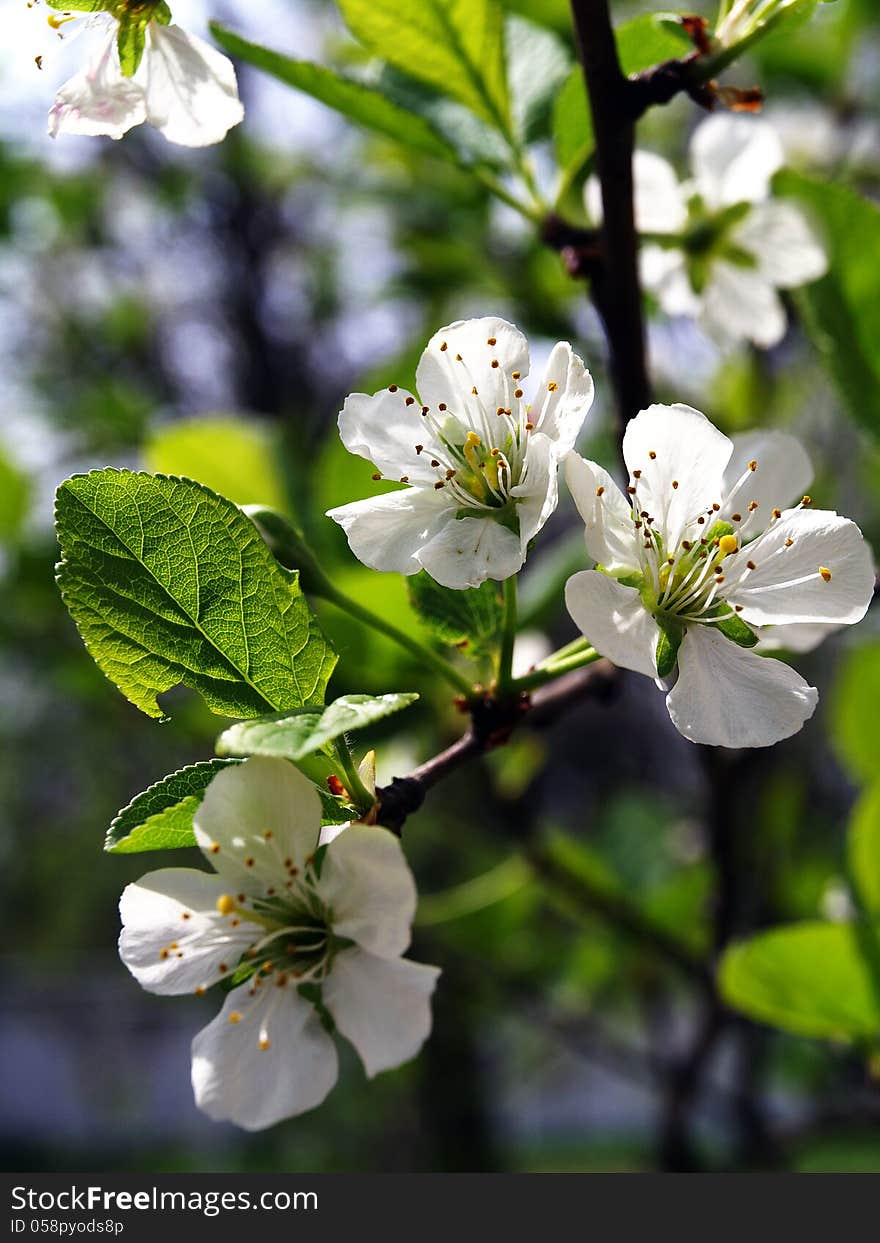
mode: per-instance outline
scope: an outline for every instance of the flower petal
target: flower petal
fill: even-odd
[[[238,94],[235,72],[231,62],[216,49],[175,25],[164,26],[152,21],[148,28],[148,46],[133,80],[143,88],[147,121],[160,131],[168,141],[189,147],[199,147],[219,143],[230,129],[242,121],[244,113]]]
[[[261,934],[258,926],[241,921],[235,926],[217,910],[217,900],[228,888],[226,882],[216,875],[194,869],[168,868],[148,873],[137,882],[126,886],[120,901],[120,914],[123,925],[119,940],[119,952],[122,960],[144,989],[161,994],[183,994],[210,987],[235,968],[243,952]]]
[[[671,719],[680,733],[693,742],[732,748],[769,746],[797,732],[812,715],[819,695],[796,671],[772,657],[762,657],[733,643],[710,625],[689,627],[678,653],[678,678],[666,701]]]
[[[732,240],[757,258],[759,273],[763,279],[778,288],[790,289],[815,280],[824,275],[828,267],[827,256],[804,215],[794,204],[783,201],[771,201],[755,206],[731,234]]]
[[[787,651],[795,653],[804,653],[812,651],[828,637],[841,629],[840,625],[816,623],[794,623],[786,625],[778,625],[756,628],[759,639],[756,651]]]
[[[398,839],[387,830],[380,827],[353,824],[330,843],[322,865],[319,887],[321,896],[329,908],[331,927],[338,936],[350,938],[379,957],[394,957],[403,953],[409,944],[417,899],[415,883]]]
[[[805,623],[853,624],[863,618],[874,592],[874,572],[871,552],[855,523],[830,511],[789,510],[757,539],[725,561],[725,575],[730,585],[726,598],[731,604],[741,606],[741,618],[754,625]]]
[[[578,572],[568,580],[565,590],[566,606],[575,623],[596,650],[615,664],[656,678],[655,650],[659,631],[656,623],[643,604],[638,590],[622,585],[607,575],[593,570]]]
[[[677,233],[683,229],[687,221],[687,209],[684,194],[673,166],[660,155],[638,149],[633,156],[634,202],[636,229],[642,233]],[[597,224],[603,220],[603,208],[599,179],[591,175],[585,186],[585,202],[589,216]]]
[[[406,475],[410,481],[433,483],[442,476],[429,462],[436,455],[437,443],[421,412],[421,407],[408,391],[397,388],[393,391],[387,388],[371,396],[361,393],[351,394],[346,400],[338,420],[340,436],[347,449],[373,463],[389,479],[395,481]],[[425,453],[419,452],[419,446],[425,449]]]
[[[771,177],[784,164],[784,152],[781,143],[772,126],[760,120],[730,113],[718,113],[703,121],[695,131],[690,143],[690,161],[697,189],[709,208],[721,208],[745,201],[760,202],[769,196]]]
[[[526,555],[529,542],[543,527],[558,505],[558,456],[555,445],[546,435],[538,432],[529,433],[529,439],[521,481],[510,490],[510,496],[517,500],[517,514],[520,526],[520,541],[523,560]]]
[[[700,412],[686,405],[653,405],[628,422],[623,441],[623,455],[631,477],[630,484],[636,486],[635,502],[639,511],[646,510],[671,548],[676,546],[687,527],[701,513],[721,500],[723,475],[732,451],[731,442]]]
[[[700,299],[691,286],[683,253],[679,249],[669,250],[653,245],[642,247],[639,253],[641,279],[646,288],[653,292],[665,314],[672,316],[697,316],[701,305]]]
[[[549,438],[560,456],[572,449],[594,399],[594,386],[590,373],[568,343],[558,343],[554,348],[531,406],[529,418],[536,430]]]
[[[48,131],[52,138],[64,133],[91,136],[104,135],[118,140],[132,127],[144,122],[147,114],[143,88],[139,83],[122,75],[116,48],[117,23],[113,22],[93,57],[82,71],[72,77],[60,87],[49,115]]]
[[[519,381],[527,376],[529,369],[529,353],[526,338],[515,326],[496,316],[456,322],[441,329],[431,338],[419,362],[416,376],[417,388],[423,403],[434,409],[443,401],[464,422],[471,423],[464,414],[475,401],[473,390],[485,410],[492,412],[499,406],[510,406]],[[513,372],[519,373],[518,380],[513,378]]]
[[[321,817],[320,799],[312,783],[285,759],[256,756],[239,765],[221,770],[210,783],[193,820],[196,841],[208,860],[233,891],[241,889],[247,893],[262,892],[268,887],[280,888],[288,879],[286,859],[301,868],[309,855],[317,848]]]
[[[418,562],[441,585],[455,589],[462,589],[478,586],[487,579],[502,581],[519,571],[525,559],[520,538],[509,529],[493,519],[462,518],[449,521],[418,553]]]
[[[268,982],[256,987],[248,982],[230,992],[219,1015],[193,1039],[192,1047],[192,1082],[197,1106],[215,1121],[229,1120],[249,1131],[262,1129],[316,1107],[324,1100],[338,1078],[338,1062],[335,1044],[323,1027],[311,1003],[305,1000],[289,981],[283,988]]]
[[[345,532],[352,552],[364,564],[375,570],[411,575],[418,572],[421,567],[416,554],[446,525],[452,522],[455,511],[442,494],[413,488],[401,490],[351,503],[327,511],[327,515],[339,524]]]
[[[733,437],[733,452],[724,475],[724,497],[719,517],[728,519],[737,512],[742,519],[734,524],[740,537],[751,539],[769,524],[774,509],[785,507],[801,498],[813,479],[813,468],[805,449],[795,437],[779,431],[751,431]],[[755,471],[749,471],[749,462],[757,462]]]
[[[350,948],[337,955],[323,987],[323,1000],[334,1019],[339,1030],[357,1049],[369,1077],[410,1060],[416,1055],[430,1033],[432,1023],[430,1001],[440,972],[438,968],[400,959],[390,960],[376,957],[357,948]]]
[[[709,280],[703,292],[699,321],[708,333],[721,341],[750,340],[762,348],[768,349],[780,342],[785,334],[787,323],[784,308],[774,288],[756,268],[741,267],[720,259],[712,264]]]
[[[600,565],[611,573],[634,571],[638,569],[639,559],[636,545],[637,533],[634,527],[631,508],[609,473],[596,463],[584,459],[575,453],[570,453],[565,460],[566,481],[585,526],[584,534],[588,553]]]

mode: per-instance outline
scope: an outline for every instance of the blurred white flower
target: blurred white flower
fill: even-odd
[[[285,760],[256,757],[221,772],[212,780],[194,820],[197,843],[217,874],[189,868],[169,868],[147,874],[124,890],[121,901],[120,957],[144,989],[161,994],[199,994],[220,981],[240,982],[228,992],[221,1012],[193,1041],[192,1081],[197,1105],[215,1120],[230,1120],[249,1130],[261,1129],[320,1105],[338,1078],[336,1047],[314,1003],[316,999],[358,1051],[369,1076],[406,1062],[416,1054],[431,1030],[430,1001],[439,970],[403,959],[416,906],[416,889],[398,840],[385,829],[357,824],[344,828],[318,856],[321,807],[312,783]]]
[[[217,143],[244,118],[232,62],[211,46],[170,22],[170,9],[160,0],[115,0],[107,0],[102,12],[60,12],[50,1],[46,27],[56,38],[67,39],[85,31],[92,32],[94,45],[85,67],[60,87],[49,115],[49,132],[54,138],[61,134],[104,135],[118,140],[133,127],[146,122],[154,127],[170,142],[193,148]],[[41,46],[37,61],[41,67],[46,54]],[[35,9],[40,0],[32,0]]]
[[[736,45],[756,32],[774,26],[784,15],[794,16],[798,10],[805,12],[812,8],[813,0],[721,0],[713,32],[713,42],[724,48]]]
[[[523,386],[529,371],[528,343],[520,330],[500,318],[488,317],[453,323],[434,334],[422,356],[415,376],[420,399],[394,385],[372,396],[356,393],[348,397],[339,418],[340,436],[348,449],[374,463],[383,476],[408,485],[405,489],[335,508],[328,513],[345,530],[352,552],[370,568],[410,575],[424,568],[439,584],[456,589],[475,587],[487,579],[504,580],[522,568],[529,543],[557,507],[557,463],[572,447],[593,399],[593,382],[582,362],[566,342],[555,345],[533,399],[527,400]]]
[[[769,199],[771,178],[784,162],[782,146],[772,127],[754,118],[720,113],[707,119],[696,130],[690,143],[691,182],[679,183],[671,166],[659,156],[639,151],[634,162],[636,225],[646,239],[640,253],[642,280],[667,314],[690,316],[720,343],[747,339],[766,349],[780,341],[786,331],[786,313],[777,292],[815,280],[827,270],[826,254],[801,211],[792,203]],[[585,189],[587,209],[594,219],[601,220],[601,197],[598,182],[591,177]]]
[[[786,664],[748,650],[767,634],[779,645],[805,650],[834,628],[859,621],[867,609],[875,586],[872,558],[857,526],[833,512],[809,510],[807,497],[793,508],[779,508],[804,492],[813,474],[809,459],[797,440],[780,432],[752,432],[731,441],[697,410],[681,405],[655,405],[630,420],[622,447],[630,478],[625,497],[604,469],[571,453],[566,461],[566,478],[585,525],[586,545],[598,568],[573,575],[566,587],[568,612],[597,651],[619,665],[653,677],[667,692],[667,708],[677,729],[691,741],[726,747],[766,747],[798,731],[816,708],[817,692]]]

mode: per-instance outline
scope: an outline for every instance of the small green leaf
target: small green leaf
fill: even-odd
[[[738,615],[734,614],[713,623],[717,630],[739,646],[747,648],[754,647],[758,641],[758,636]]]
[[[510,107],[505,64],[503,11],[496,0],[340,0],[340,10],[349,29],[370,51],[403,72],[458,100],[504,134],[511,131]]]
[[[492,652],[497,644],[503,619],[503,608],[497,582],[487,580],[477,589],[453,590],[441,586],[423,571],[406,579],[411,603],[421,620],[439,641],[448,645],[460,647],[475,658]]]
[[[659,615],[655,618],[659,631],[656,648],[655,657],[658,677],[665,678],[672,673],[676,665],[678,651],[685,633],[685,627],[675,619]]]
[[[863,934],[877,936],[877,930],[852,924],[833,924],[814,921],[778,928],[758,935],[725,951],[718,976],[722,995],[729,1004],[754,1019],[806,1036],[856,1041],[880,1037],[880,999],[863,945]]]
[[[868,914],[880,916],[880,781],[876,781],[861,796],[854,809],[850,821],[848,841],[848,852],[849,866],[853,884],[865,909]]]
[[[205,791],[215,775],[224,768],[242,761],[226,759],[215,759],[186,767],[167,776],[138,795],[115,816],[105,839],[104,850],[114,853],[128,853],[193,846],[195,842],[192,824],[194,814],[201,802]]]
[[[191,480],[108,469],[75,476],[59,486],[55,519],[63,554],[56,573],[62,596],[94,661],[131,701],[149,716],[162,717],[156,696],[181,683],[199,692],[212,712],[232,717],[254,717],[323,702],[325,687],[337,659],[299,588],[297,573],[281,568],[249,519],[234,504]]]
[[[232,416],[214,416],[175,421],[159,428],[149,434],[143,452],[148,471],[194,479],[239,505],[259,503],[283,511],[287,506],[286,492],[280,468],[281,450],[275,429],[265,424]]]
[[[409,706],[419,698],[416,693],[392,693],[376,697],[356,694],[340,697],[324,710],[302,711],[294,715],[280,716],[265,720],[241,722],[230,727],[221,734],[217,742],[217,753],[223,755],[253,755],[278,756],[297,761],[320,750],[328,743],[350,731],[361,729]]]
[[[211,23],[212,34],[226,51],[313,97],[352,120],[422,153],[456,163],[460,161],[455,150],[426,118],[406,109],[376,86],[345,77],[320,65],[294,59],[245,40],[216,23]]]
[[[145,49],[147,20],[140,16],[130,16],[122,12],[119,17],[117,36],[117,48],[121,70],[125,77],[132,77],[139,67]]]

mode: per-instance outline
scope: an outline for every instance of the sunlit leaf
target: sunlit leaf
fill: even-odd
[[[297,761],[318,751],[328,743],[350,731],[361,729],[409,706],[419,698],[416,693],[391,693],[376,697],[355,694],[341,697],[321,711],[303,711],[295,715],[277,717],[267,720],[241,722],[230,727],[221,734],[217,742],[218,755],[252,755],[277,756]]]
[[[148,436],[143,450],[145,465],[150,471],[194,479],[239,505],[260,503],[282,511],[287,508],[285,489],[280,467],[281,448],[273,429],[265,424],[232,416],[213,416],[177,421],[161,426]]]
[[[105,850],[114,853],[134,853],[153,850],[188,847],[195,844],[192,820],[207,787],[219,771],[240,760],[215,759],[186,767],[163,778],[135,797],[112,821],[105,840]]]

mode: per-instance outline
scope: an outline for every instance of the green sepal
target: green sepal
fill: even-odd
[[[718,631],[740,647],[749,648],[754,647],[758,641],[758,636],[738,615],[734,614],[714,623]]]
[[[165,26],[169,25],[172,20],[172,13],[167,3],[163,0],[160,0],[153,12],[151,20],[155,21],[159,24]]]
[[[121,71],[125,77],[133,77],[141,62],[145,48],[146,38],[146,27],[149,19],[141,15],[133,18],[125,14],[120,16],[117,37],[117,47]]]
[[[95,12],[112,10],[114,6],[114,0],[45,0],[51,8],[62,11]]]
[[[671,674],[676,666],[678,651],[687,629],[675,618],[660,615],[655,618],[659,629],[655,655],[655,659],[658,677],[665,678]]]
[[[723,520],[719,520],[714,523],[705,536],[706,541],[711,544],[725,536],[734,534],[734,529],[731,523]]]

